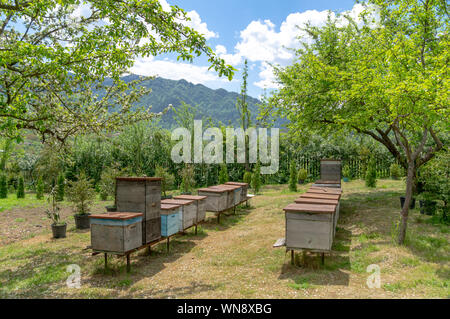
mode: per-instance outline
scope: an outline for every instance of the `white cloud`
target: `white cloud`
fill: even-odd
[[[301,29],[307,24],[319,27],[325,25],[329,14],[334,19],[335,13],[328,11],[306,10],[308,11],[289,14],[278,30],[274,24],[269,20],[264,20],[252,21],[245,29],[240,32],[240,40],[235,47],[235,54],[227,57],[229,61],[239,61],[239,63],[245,59],[254,62],[260,63],[259,81],[252,83],[261,88],[276,88],[277,84],[273,82],[274,78],[272,67],[267,62],[276,65],[285,66],[291,64],[295,54],[290,50],[299,48],[302,42],[310,42],[311,38]],[[358,16],[364,9],[361,4],[355,4],[351,11],[344,12],[361,24],[361,20]],[[227,56],[222,53],[221,57]]]
[[[238,65],[242,62],[242,58],[240,55],[236,54],[228,54],[227,51],[226,47],[222,45],[217,45],[215,49],[215,53],[219,56],[217,57],[224,59],[227,64],[234,65],[234,66]]]
[[[185,25],[195,30],[204,36],[207,40],[211,38],[217,38],[219,37],[218,33],[209,30],[206,23],[202,21],[199,14],[194,10],[187,12],[187,16],[192,20],[184,22]]]
[[[199,83],[204,84],[210,82],[229,82],[228,79],[219,77],[214,71],[208,70],[208,66],[197,66],[192,64],[186,63],[173,62],[166,59],[162,60],[158,60],[153,57],[146,58],[140,58],[136,60],[134,65],[131,69],[130,72],[134,74],[146,76],[159,76],[168,79],[176,80],[185,79],[195,84]]]

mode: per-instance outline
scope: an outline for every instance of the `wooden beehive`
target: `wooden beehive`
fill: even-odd
[[[305,204],[326,205],[332,205],[336,206],[336,210],[334,215],[333,216],[334,231],[335,231],[337,223],[339,216],[340,204],[339,200],[333,199],[314,198],[304,197],[300,197],[295,200],[295,203],[300,204]]]
[[[161,204],[161,237],[168,237],[173,235],[179,232],[181,228],[181,219],[180,215],[182,214],[182,209],[181,205]]]
[[[206,202],[207,196],[186,195],[178,195],[180,196],[175,196],[174,199],[190,200],[194,200],[196,205],[197,210],[196,221],[197,224],[205,220],[206,216]]]
[[[91,245],[93,250],[98,251],[116,253],[124,253],[140,247],[142,244],[142,229],[141,225],[143,220],[143,213],[133,213],[123,212],[121,213],[110,213],[94,215],[89,216],[91,224]]]
[[[342,194],[342,189],[335,188],[317,187],[312,187],[314,186],[310,187],[308,191],[309,193],[328,194]]]
[[[241,187],[241,191],[240,202],[247,200],[248,192],[248,183],[238,182],[227,182],[224,184],[229,185],[234,185],[239,186]]]
[[[183,231],[189,228],[194,225],[195,225],[196,221],[197,213],[197,208],[194,200],[169,199],[166,199],[161,201],[162,204],[166,204],[179,205],[181,206],[181,211],[180,220],[181,222],[180,227],[181,225],[180,231]]]
[[[320,163],[320,180],[327,181],[338,181],[340,184],[341,178],[341,162],[340,160],[330,159],[322,159]]]
[[[228,190],[227,207],[228,209],[232,208],[240,203],[241,199],[241,195],[242,187],[240,187],[242,186],[221,184],[222,185],[213,186],[224,189]]]
[[[205,205],[206,211],[215,212],[222,212],[227,209],[228,191],[224,189],[218,188],[214,188],[210,187],[208,188],[203,188],[198,190],[198,195],[207,197],[205,200]]]
[[[160,238],[161,234],[160,225],[161,227],[160,211],[161,199],[161,178],[149,177],[118,177],[116,180],[116,189],[115,204],[118,212],[139,212],[143,213],[142,232],[142,244],[147,244]]]
[[[294,203],[296,204],[291,204],[284,208],[286,220],[286,249],[306,249],[314,251],[330,251],[332,246],[334,234],[334,220],[333,215],[336,209],[336,205],[326,205],[300,204]]]

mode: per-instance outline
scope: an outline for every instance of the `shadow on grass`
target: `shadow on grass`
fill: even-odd
[[[291,265],[291,262],[283,264],[279,279],[292,279],[294,283],[290,284],[294,289],[308,288],[311,285],[326,286],[330,285],[349,286],[349,277],[348,273],[342,270],[350,270],[350,262],[349,253],[352,233],[342,228],[337,228],[336,234],[333,245],[332,252],[325,255],[324,264],[321,263],[321,254],[313,253],[296,253],[295,256],[296,265]]]

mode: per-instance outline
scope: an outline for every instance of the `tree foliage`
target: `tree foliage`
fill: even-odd
[[[290,175],[289,184],[289,188],[291,191],[296,192],[297,190],[297,181],[298,175],[295,161],[292,160],[290,164]]]
[[[205,37],[186,25],[189,18],[185,11],[174,5],[165,11],[158,0],[127,0],[123,1],[107,0],[92,1],[68,0],[49,0],[35,1],[17,0],[0,3],[0,12],[2,19],[0,26],[0,71],[2,75],[0,82],[0,127],[3,134],[14,136],[23,129],[30,129],[39,133],[44,140],[49,137],[64,143],[68,137],[80,131],[99,133],[105,129],[117,129],[127,124],[155,116],[146,108],[135,108],[134,104],[149,91],[138,87],[140,79],[127,84],[119,77],[132,66],[136,58],[175,52],[181,60],[190,61],[202,54],[206,55],[211,68],[231,79],[234,69],[217,57],[211,48],[207,46]],[[101,94],[93,94],[94,89]]]
[[[296,51],[297,60],[293,65],[275,70],[281,88],[272,98],[268,107],[277,108],[278,114],[289,119],[291,132],[298,135],[306,129],[325,133],[351,131],[367,135],[384,145],[399,163],[408,170],[406,194],[406,203],[401,213],[401,224],[398,241],[402,244],[405,237],[409,203],[412,197],[417,169],[432,158],[443,148],[442,137],[448,123],[449,80],[448,73],[449,56],[448,17],[446,1],[437,0],[373,0],[358,20],[341,16],[334,18],[330,15],[325,27],[305,27],[312,41]]]

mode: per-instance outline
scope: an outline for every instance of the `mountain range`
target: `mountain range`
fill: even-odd
[[[236,108],[236,102],[238,97],[238,93],[228,91],[224,89],[212,89],[200,84],[194,84],[184,80],[171,80],[159,77],[145,80],[140,85],[152,90],[149,94],[143,96],[138,104],[141,106],[151,106],[152,112],[162,112],[170,103],[175,108],[179,107],[183,102],[192,106],[197,107],[197,112],[196,119],[207,118],[211,117],[214,122],[229,125],[238,125],[239,115]],[[259,100],[249,96],[247,96],[248,107],[251,113],[253,124],[256,118]],[[170,127],[176,124],[173,110],[171,110],[163,115],[160,122],[165,127]],[[129,75],[122,78],[127,83],[140,77],[136,75]]]

